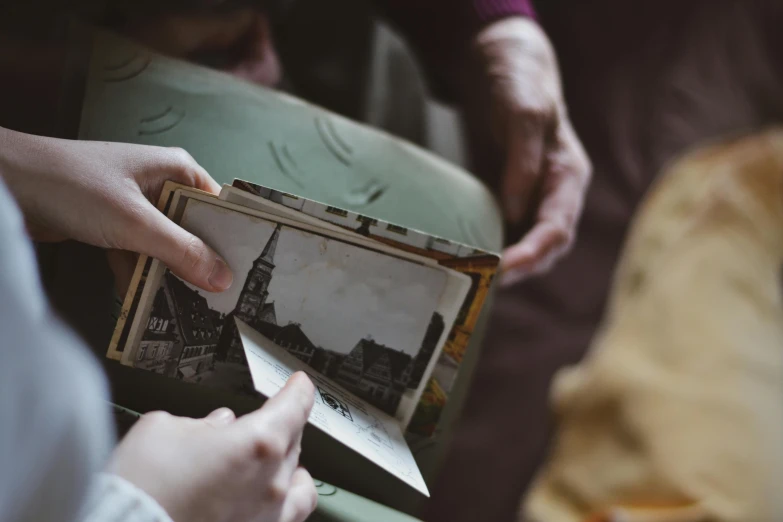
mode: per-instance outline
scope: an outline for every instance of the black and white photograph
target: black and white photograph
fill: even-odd
[[[444,320],[437,310],[447,283],[447,274],[442,270],[364,248],[330,237],[234,211],[206,202],[190,199],[180,223],[215,249],[235,272],[232,286],[224,293],[209,293],[185,283],[167,270],[149,305],[149,318],[133,362],[134,366],[180,379],[239,392],[254,393],[235,322],[238,318],[319,372],[387,413],[394,414],[406,389],[417,389],[445,328]]]

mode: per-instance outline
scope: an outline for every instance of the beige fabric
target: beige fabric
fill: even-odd
[[[783,328],[783,307],[779,277],[783,256],[783,129],[723,142],[692,153],[669,168],[645,201],[632,228],[614,281],[608,313],[585,361],[557,376],[553,390],[553,404],[559,422],[553,450],[523,506],[523,518],[540,522],[614,521],[633,522],[770,522],[783,520]]]

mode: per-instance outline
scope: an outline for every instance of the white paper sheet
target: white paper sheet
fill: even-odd
[[[274,396],[294,372],[302,371],[308,374],[316,388],[315,402],[309,422],[428,497],[428,490],[411,452],[395,419],[351,394],[332,381],[315,372],[308,366],[238,319],[237,323],[255,389],[266,397]]]

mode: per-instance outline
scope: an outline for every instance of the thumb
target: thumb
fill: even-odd
[[[229,288],[233,281],[233,273],[225,261],[199,238],[185,230],[169,219],[145,200],[150,210],[150,219],[146,222],[141,234],[137,235],[132,250],[145,254],[160,260],[176,275],[192,284],[210,292],[221,292]]]
[[[236,417],[234,413],[231,409],[223,407],[213,411],[208,416],[204,418],[204,421],[211,426],[217,428],[225,426],[236,420]]]

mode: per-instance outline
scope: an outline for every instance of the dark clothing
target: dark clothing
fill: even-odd
[[[68,137],[75,131],[72,127],[64,128],[62,122],[74,120],[72,110],[79,111],[78,104],[63,100],[63,96],[70,96],[66,89],[78,88],[71,77],[84,72],[73,70],[79,51],[72,22],[76,20],[121,30],[130,17],[143,13],[155,14],[165,12],[225,10],[241,3],[266,7],[268,2],[253,0],[184,0],[144,1],[128,3],[111,0],[75,0],[68,2],[52,0],[28,0],[0,4],[0,80],[4,86],[0,106],[0,125],[16,130],[51,136]],[[443,99],[454,101],[452,72],[461,65],[470,38],[482,27],[491,22],[509,16],[535,16],[530,0],[377,0],[370,2],[360,1],[374,7],[402,32],[419,57],[432,90]],[[287,10],[280,7],[292,5],[299,9],[313,9],[351,18],[351,11],[362,11],[348,1],[327,7],[319,0],[269,0],[268,5],[272,18]],[[341,36],[330,19],[318,16],[316,20],[320,27],[313,27],[313,33],[324,31],[323,45]],[[319,59],[323,53],[309,41],[303,55],[292,57],[304,63]],[[329,100],[314,100],[322,104]]]
[[[779,2],[714,0],[671,3],[675,8],[663,9],[660,2],[601,1],[560,3],[559,7],[538,5],[539,20],[553,41],[560,63],[567,104],[576,129],[594,165],[594,174],[574,250],[549,274],[500,291],[496,297],[487,335],[462,419],[438,483],[432,488],[433,500],[424,520],[458,522],[507,522],[515,520],[516,506],[546,454],[551,428],[548,398],[551,377],[560,367],[578,362],[585,352],[603,313],[613,270],[634,210],[664,164],[698,143],[720,136],[783,121],[783,47],[779,28],[783,20],[783,6]],[[494,187],[502,156],[479,134],[482,129],[476,127],[472,141],[477,171]]]
[[[391,24],[397,28],[405,37],[407,42],[413,49],[421,63],[430,88],[437,97],[452,102],[456,101],[455,83],[459,80],[453,74],[464,65],[468,46],[472,38],[480,29],[497,20],[512,16],[535,18],[535,12],[531,0],[376,0],[375,3]]]

